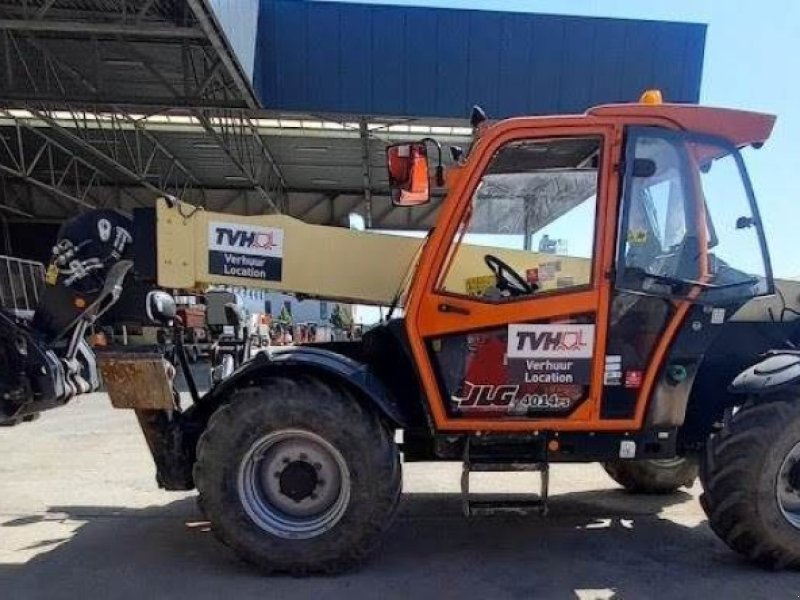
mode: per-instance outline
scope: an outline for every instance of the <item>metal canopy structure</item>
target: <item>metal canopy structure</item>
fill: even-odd
[[[249,112],[259,107],[248,78],[239,65],[208,4],[202,0],[3,0],[0,4],[0,101],[0,166],[3,212],[18,218],[63,220],[80,208],[108,205],[128,210],[167,193],[203,205],[216,189],[232,194],[252,193],[259,210],[278,211],[285,184],[262,138],[254,132]],[[163,128],[175,123],[184,127]]]
[[[352,122],[314,119],[258,117],[245,110],[209,111],[167,110],[148,115],[125,112],[92,112],[88,109],[35,107],[31,102],[26,109],[0,109],[0,170],[3,211],[16,218],[61,220],[84,208],[99,206],[125,210],[151,204],[156,197],[168,194],[211,210],[244,214],[283,212],[313,223],[344,224],[351,211],[361,213],[372,227],[420,229],[429,225],[435,210],[415,211],[394,210],[390,203],[384,151],[388,143],[433,135],[446,142],[465,144],[469,142],[470,128],[446,125],[419,125],[382,121]]]
[[[312,223],[343,225],[352,211],[361,214],[369,228],[426,229],[433,223],[439,202],[412,211],[391,207],[385,168],[385,146],[393,142],[432,136],[444,145],[468,145],[471,132],[465,119],[442,116],[415,117],[409,99],[405,116],[343,111],[339,104],[292,105],[280,97],[264,97],[264,69],[279,65],[284,76],[297,70],[303,55],[295,53],[275,15],[298,21],[298,42],[316,43],[310,32],[329,22],[340,44],[333,70],[346,67],[347,18],[374,24],[372,29],[353,31],[352,37],[378,35],[382,16],[385,10],[313,2],[295,3],[265,0],[0,0],[0,221],[54,224],[90,207],[115,207],[127,211],[139,206],[151,206],[158,196],[169,195],[210,210],[241,214],[286,213]],[[436,11],[437,23],[464,16]],[[353,73],[342,73],[341,95]],[[371,79],[372,93],[382,85],[377,75]],[[672,57],[652,55],[652,65]],[[381,48],[365,46],[365,51],[381,54]],[[296,79],[296,90],[303,89],[305,79]],[[273,45],[269,39],[274,31],[281,33]],[[640,86],[637,78],[629,78],[629,86]],[[424,9],[412,10],[417,22]],[[427,90],[434,94],[436,77]],[[593,73],[594,82],[605,75]],[[311,70],[297,76],[312,77]],[[412,31],[406,23],[404,36]]]
[[[259,108],[252,88],[229,48],[207,4],[201,0],[3,0],[0,4],[0,61],[3,76],[2,95],[4,101],[83,102],[109,106],[128,105],[246,108]]]
[[[429,226],[436,210],[394,211],[389,200],[384,161],[386,143],[434,134],[447,141],[468,142],[469,129],[446,121],[417,125],[413,119],[374,119],[271,112],[259,109],[248,75],[240,66],[209,5],[203,0],[0,0],[0,195],[0,214],[11,220],[60,221],[88,207],[112,207],[127,211],[137,206],[150,206],[157,197],[167,194],[209,209],[244,214],[284,212],[314,223],[343,224],[351,212],[360,212],[371,227],[420,229]]]

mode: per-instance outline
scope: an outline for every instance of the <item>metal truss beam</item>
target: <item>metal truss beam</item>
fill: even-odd
[[[99,186],[123,188],[127,183],[140,187],[154,196],[168,195],[205,202],[205,194],[197,177],[150,132],[127,113],[89,113],[74,111],[59,111],[59,120],[48,110],[29,110],[34,119],[16,116],[8,110],[0,109],[0,117],[7,125],[0,137],[0,172],[10,177],[20,179],[57,197],[86,208],[106,205],[106,200],[95,191]],[[135,205],[141,205],[143,200],[124,192]],[[71,115],[70,126],[64,125],[64,112]]]
[[[19,208],[38,219],[44,214],[65,218],[75,213],[75,204],[47,191],[43,188],[25,184],[24,180],[12,178],[3,173],[0,177],[0,184],[6,204]],[[99,192],[99,187],[96,187],[94,195],[98,197],[103,197]]]
[[[34,217],[32,214],[25,212],[3,203],[0,203],[0,211],[8,212],[16,216],[23,217],[27,219],[33,219]]]
[[[30,219],[34,218],[34,214],[25,210],[18,207],[23,204],[18,198],[12,200],[11,195],[14,191],[12,186],[7,186],[6,181],[6,176],[0,176],[0,211],[8,213],[14,216]]]
[[[348,194],[326,193],[317,192],[316,194],[306,193],[299,195],[290,194],[286,214],[307,222],[328,225],[341,226],[347,222],[348,215],[353,212],[362,214],[364,198],[360,192]],[[412,209],[392,206],[391,196],[387,194],[373,194],[373,202],[372,229],[381,229],[426,230],[433,226],[436,214],[441,206],[441,198],[436,198],[428,207]]]
[[[195,27],[183,27],[153,24],[125,24],[43,20],[0,19],[0,30],[26,32],[38,32],[68,34],[89,37],[94,36],[133,39],[195,40],[204,43],[206,36],[202,29]]]
[[[170,195],[183,199],[193,187],[199,185],[199,181],[183,163],[163,146],[156,136],[147,130],[131,116],[124,113],[90,113],[73,110],[57,112],[70,112],[70,127],[65,126],[62,119],[57,120],[50,110],[30,110],[31,114],[88,155],[97,160],[123,180],[139,185],[156,195]]]
[[[217,54],[231,76],[240,95],[250,109],[259,109],[259,103],[250,84],[249,84],[235,53],[227,44],[225,36],[220,30],[213,15],[209,12],[206,0],[187,0],[188,5]]]
[[[203,30],[194,28],[192,36],[186,35],[187,27],[165,27],[149,22],[127,24],[89,23],[56,23],[46,20],[0,19],[0,99],[28,102],[48,101],[69,103],[163,105],[190,107],[258,107],[253,90],[229,55],[221,55],[227,48],[206,38]],[[117,60],[128,61],[140,70],[139,79],[146,72],[147,92],[140,96],[138,88],[128,85],[110,63]],[[76,42],[69,30],[83,28],[86,38]],[[152,33],[158,44],[149,44],[147,39],[131,34],[138,30],[144,35]],[[66,47],[62,41],[65,36],[73,38]],[[78,43],[85,47],[85,52],[76,51]],[[179,30],[184,34],[173,36]]]
[[[130,123],[135,127],[137,132],[153,144],[155,150],[161,153],[170,167],[178,170],[189,184],[193,187],[201,188],[202,184],[193,171],[188,168],[183,162],[167,149],[160,141],[155,134],[147,130],[144,124],[139,120],[120,110],[119,114],[126,122]]]
[[[0,136],[0,172],[8,176],[20,179],[83,208],[92,208],[102,205],[101,201],[92,193],[93,187],[105,178],[101,171],[52,138],[47,133],[18,120],[6,111],[0,109],[0,116],[15,121],[10,135]],[[30,131],[33,135],[26,138],[22,131]]]
[[[76,2],[63,2],[57,0],[5,0],[2,12],[14,18],[29,20],[38,20],[69,16],[74,20],[81,17],[85,20],[98,19],[108,22],[122,23],[138,21],[145,17],[162,20],[168,17],[178,22],[186,17],[185,11],[180,12],[174,10],[176,4],[175,0],[106,0],[102,2],[81,2],[79,7],[75,7]]]
[[[266,147],[250,117],[243,111],[230,111],[216,112],[213,117],[204,111],[195,111],[194,115],[208,134],[213,138],[241,174],[245,181],[251,185],[272,211],[280,212],[286,188],[285,181],[276,163]]]
[[[139,186],[153,195],[171,195],[194,203],[207,204],[203,180],[160,141],[153,115],[134,116],[117,107],[113,112],[91,111],[62,106],[57,111],[45,106],[30,106],[24,111],[0,110],[0,121],[8,122],[59,142],[65,151],[71,151],[105,175],[105,180],[120,186]],[[230,178],[240,182],[245,211],[249,210],[247,203],[261,198],[270,211],[280,211],[285,197],[285,181],[252,120],[245,111],[215,112],[211,115],[199,110],[193,120],[195,129],[208,133],[230,162],[234,170]],[[25,176],[18,168],[8,175]]]

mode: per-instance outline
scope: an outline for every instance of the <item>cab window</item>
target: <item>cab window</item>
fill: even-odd
[[[639,293],[680,298],[694,293],[695,302],[713,304],[744,300],[770,292],[771,271],[764,249],[764,235],[739,151],[724,140],[708,136],[650,128],[629,128],[626,153],[629,157],[623,196],[623,226],[620,237],[617,288]]]
[[[591,285],[599,165],[602,137],[575,137],[517,141],[504,146],[494,155],[473,194],[465,217],[454,239],[450,259],[439,281],[439,290],[448,294],[463,295],[490,302],[528,298],[540,293]]]
[[[698,276],[698,265],[696,261],[668,261],[664,258],[672,255],[692,237],[687,227],[687,219],[691,217],[692,204],[685,193],[689,185],[685,177],[684,158],[679,146],[666,139],[655,137],[638,137],[635,144],[636,165],[642,172],[631,178],[628,207],[629,212],[627,233],[625,241],[626,268],[695,280]]]

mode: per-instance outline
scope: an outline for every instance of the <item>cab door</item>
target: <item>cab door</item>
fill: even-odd
[[[605,380],[622,375],[605,351],[617,216],[617,166],[620,160],[620,130],[613,124],[596,119],[582,119],[579,126],[563,120],[512,120],[488,130],[472,150],[468,172],[456,183],[445,202],[438,225],[424,251],[408,301],[406,327],[435,424],[439,430],[510,431],[552,429],[616,428],[620,423],[608,420],[598,425],[600,399]]]

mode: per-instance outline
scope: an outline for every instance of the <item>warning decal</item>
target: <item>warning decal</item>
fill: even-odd
[[[492,275],[488,275],[484,276],[479,276],[467,278],[465,284],[467,295],[472,296],[482,296],[486,291],[489,288],[496,284],[496,278]]]

